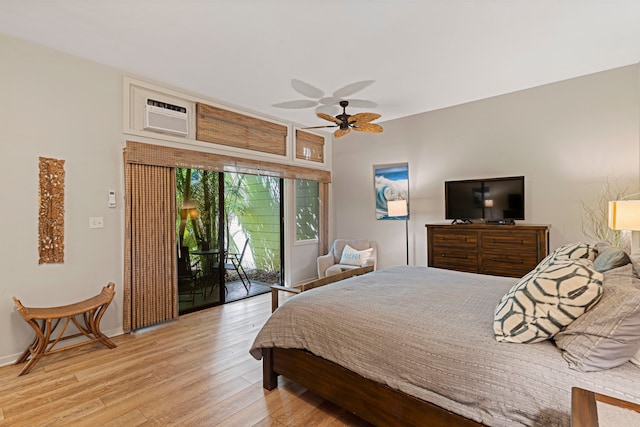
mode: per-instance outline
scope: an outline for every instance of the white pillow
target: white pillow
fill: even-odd
[[[364,266],[366,261],[371,255],[373,251],[373,248],[365,249],[367,250],[358,251],[354,249],[347,244],[344,248],[342,254],[340,261],[340,264],[359,266]]]
[[[634,357],[630,359],[631,363],[632,363],[636,365],[640,366],[640,349],[634,356]]]

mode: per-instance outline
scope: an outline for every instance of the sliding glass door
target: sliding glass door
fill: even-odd
[[[176,168],[177,204],[176,227],[177,231],[179,314],[267,292],[271,284],[282,283],[283,271],[283,226],[282,179],[276,178],[234,173],[223,173],[203,170]]]

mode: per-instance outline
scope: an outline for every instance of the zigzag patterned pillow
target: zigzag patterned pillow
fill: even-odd
[[[595,245],[591,245],[584,243],[572,243],[561,246],[555,250],[553,252],[557,258],[565,257],[571,259],[577,259],[586,258],[593,261],[597,255],[597,250]]]
[[[594,261],[598,253],[595,245],[591,245],[584,243],[569,243],[571,244],[566,244],[559,247],[553,251],[539,263],[536,269],[544,267],[559,259],[587,259]]]
[[[592,261],[586,258],[578,259],[556,259],[547,265],[533,270],[522,278],[501,300],[496,308],[494,318],[494,332],[497,342],[534,343],[551,338],[557,333],[587,311],[598,302],[602,294],[603,275],[594,270]]]

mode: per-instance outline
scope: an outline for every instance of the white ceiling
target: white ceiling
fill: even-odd
[[[309,126],[327,124],[315,116],[314,109],[277,109],[273,104],[306,98],[291,87],[294,78],[319,88],[327,96],[346,85],[365,80],[376,81],[351,97],[377,103],[379,107],[364,109],[382,114],[380,122],[639,62],[640,58],[640,1],[636,0],[422,0],[100,0],[0,0],[0,32],[26,39],[121,69],[136,75],[187,90],[233,105]],[[363,109],[348,109],[352,114]]]

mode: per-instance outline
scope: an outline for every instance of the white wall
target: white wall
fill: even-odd
[[[352,133],[333,142],[333,184],[332,237],[368,238],[379,243],[379,264],[381,268],[405,263],[405,237],[404,222],[375,220],[372,165],[403,162],[409,162],[411,218],[409,224],[410,264],[427,265],[425,223],[444,222],[444,180],[525,175],[526,223],[551,225],[550,244],[552,248],[568,242],[586,240],[581,231],[580,200],[593,204],[606,179],[638,185],[640,141],[640,73],[638,64],[514,93],[382,123],[385,132],[381,134]]]
[[[134,132],[123,133],[125,72],[0,34],[0,155],[6,164],[0,170],[1,189],[0,218],[5,226],[0,248],[0,365],[12,363],[33,339],[33,332],[15,310],[11,297],[16,296],[27,306],[63,305],[96,295],[108,281],[116,282],[116,297],[102,320],[102,329],[108,336],[122,333],[123,303],[123,249],[124,221],[122,148],[126,140],[172,145],[229,155],[240,155],[236,152],[195,141],[173,142],[159,141]],[[38,157],[49,157],[65,160],[65,261],[61,264],[38,265]],[[295,260],[295,265],[284,265],[291,283],[306,280],[315,269],[317,245],[296,246],[289,242],[289,260]],[[104,216],[104,229],[89,229],[89,219],[93,216]],[[111,188],[117,191],[117,208],[107,208],[108,192]],[[188,95],[203,101],[209,100],[193,94]]]
[[[21,352],[31,341],[33,333],[14,308],[12,297],[17,296],[25,305],[36,306],[63,305],[96,295],[108,281],[116,282],[117,297],[103,318],[102,330],[113,334],[122,330],[122,228],[122,101],[122,74],[112,69],[15,39],[0,35],[0,118],[0,157],[5,161],[0,173],[1,190],[0,217],[4,226],[0,249],[0,364],[14,361],[16,353]],[[38,157],[65,159],[65,259],[63,264],[38,264]],[[107,204],[108,189],[116,189],[118,197],[118,208],[108,209]],[[103,216],[105,225],[103,229],[89,229],[90,216]]]

